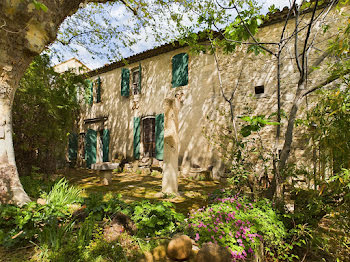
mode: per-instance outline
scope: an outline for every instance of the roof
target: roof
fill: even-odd
[[[177,41],[175,41],[175,42],[162,45],[153,49],[147,50],[129,57],[124,60],[119,61],[108,64],[100,68],[93,70],[89,72],[88,73],[89,76],[93,76],[107,72],[124,66],[125,66],[127,62],[129,64],[137,62],[165,53],[184,47]]]
[[[182,48],[187,46],[188,44],[182,45],[177,41],[173,41],[175,42],[165,44],[143,52],[136,54],[124,59],[125,60],[117,61],[112,63],[88,72],[88,74],[90,77],[98,75],[118,68],[123,67],[127,64],[138,62],[149,58],[157,56],[161,54],[176,50],[177,49]],[[284,21],[286,19],[290,9],[286,6],[282,10],[272,13],[268,13],[268,20],[265,20],[261,26],[264,27]],[[312,8],[307,8],[300,13],[307,13],[312,11]],[[325,0],[323,4],[318,6],[319,9],[325,6],[329,0]],[[293,13],[290,18],[294,17]],[[214,33],[219,34],[218,31]],[[314,0],[311,0],[312,3]]]

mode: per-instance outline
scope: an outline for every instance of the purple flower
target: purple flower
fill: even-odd
[[[201,238],[200,237],[198,233],[196,233],[195,241],[197,241]]]

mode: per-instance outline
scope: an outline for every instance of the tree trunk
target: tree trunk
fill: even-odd
[[[15,161],[15,157],[12,138],[12,105],[14,96],[20,80],[29,65],[35,56],[41,53],[47,46],[55,40],[59,25],[63,22],[64,18],[78,9],[79,5],[82,0],[64,0],[60,1],[44,0],[39,1],[47,6],[49,11],[37,10],[35,7],[32,0],[25,0],[21,1],[0,1],[0,12],[1,16],[0,23],[0,204],[7,203],[22,205],[31,200],[25,192],[20,182]]]
[[[302,94],[302,90],[304,89],[305,84],[305,80],[300,80],[298,84],[298,87],[296,93],[291,110],[288,117],[288,121],[284,142],[285,140],[283,147],[281,151],[279,165],[278,164],[278,169],[280,173],[283,173],[287,163],[287,161],[289,157],[293,139],[293,135],[295,122],[297,115],[298,110],[303,98]]]
[[[10,99],[0,99],[0,203],[11,203],[15,204],[22,205],[30,200],[24,190],[20,182],[16,166],[12,138],[11,106]]]

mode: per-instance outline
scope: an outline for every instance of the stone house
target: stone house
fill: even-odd
[[[199,172],[208,172],[216,179],[222,174],[223,165],[219,155],[214,147],[210,145],[206,136],[210,136],[212,120],[220,120],[218,109],[228,110],[220,88],[218,67],[222,79],[224,92],[230,93],[236,88],[234,97],[235,115],[240,116],[248,114],[269,116],[276,111],[276,60],[273,56],[248,54],[245,47],[238,48],[236,52],[228,54],[218,51],[218,65],[213,55],[208,53],[192,54],[190,48],[176,43],[161,46],[127,58],[127,64],[122,61],[113,63],[89,72],[92,95],[89,103],[82,106],[81,117],[78,124],[79,132],[79,145],[78,162],[89,167],[96,163],[117,162],[123,159],[130,161],[137,160],[138,166],[161,166],[170,163],[184,175]],[[284,111],[288,112],[294,99],[298,72],[293,59],[293,45],[292,40],[283,51],[281,72],[282,78],[281,100]],[[338,25],[345,24],[345,18],[333,9],[327,17],[328,30],[315,36],[316,41],[314,47],[310,52],[310,63],[316,60],[327,46],[327,42],[337,31]],[[283,25],[285,9],[261,27],[258,37],[261,41],[278,42]],[[290,159],[301,162],[307,162],[310,154],[306,151],[307,143],[301,136],[308,130],[298,129]],[[328,75],[324,65],[308,77],[308,85],[312,86],[323,81]],[[274,144],[275,126],[268,126],[261,135],[267,147]],[[287,27],[287,35],[293,31],[293,21]],[[305,101],[301,107],[312,106]],[[348,10],[347,6],[339,11],[344,13]],[[285,130],[285,119],[281,131]],[[310,14],[305,14],[304,19],[308,18]],[[312,94],[309,101],[314,101]]]

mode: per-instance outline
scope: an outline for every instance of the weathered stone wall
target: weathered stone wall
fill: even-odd
[[[133,117],[142,117],[164,113],[164,99],[177,99],[179,103],[178,117],[179,121],[179,166],[183,174],[188,174],[192,168],[200,167],[204,169],[212,169],[215,176],[219,176],[222,169],[219,153],[210,145],[205,136],[210,136],[214,129],[210,120],[220,120],[218,109],[229,110],[228,104],[224,100],[220,92],[217,67],[213,56],[209,54],[194,55],[189,52],[189,48],[185,47],[149,58],[141,61],[142,71],[141,95],[126,97],[121,97],[121,67],[99,75],[102,81],[102,102],[84,106],[84,110],[80,122],[80,130],[108,128],[110,132],[110,160],[120,156],[131,159],[133,155]],[[276,75],[277,62],[275,57],[268,55],[262,55],[247,54],[245,47],[241,47],[236,52],[228,55],[219,52],[218,56],[219,66],[222,76],[225,93],[229,94],[237,86],[236,92],[234,97],[235,115],[239,125],[238,116],[247,115],[264,115],[268,116],[277,111],[277,86]],[[294,59],[294,44],[291,40],[282,53],[281,86],[282,109],[288,114],[292,104],[297,85],[298,73]],[[321,28],[315,38],[315,48],[311,48],[308,62],[311,66],[326,49],[328,41],[337,31],[338,26],[345,23],[345,18],[333,11],[328,16],[329,29],[325,34]],[[171,58],[175,55],[184,52],[189,53],[189,82],[187,86],[171,88],[172,68]],[[310,157],[310,152],[308,148],[308,141],[303,138],[303,134],[310,131],[297,127],[291,160],[306,164]],[[262,41],[278,42],[283,25],[283,22],[261,28],[257,37]],[[325,61],[319,69],[314,71],[308,78],[308,88],[325,80],[328,75]],[[261,134],[266,150],[272,150],[275,140],[276,126],[267,126]],[[106,123],[84,124],[83,119],[108,116]],[[265,93],[260,95],[255,95],[254,87],[264,85]],[[302,108],[310,107],[315,100],[310,94],[307,101],[303,103]],[[280,149],[282,146],[286,125],[286,119],[282,119],[282,126]],[[293,30],[294,22],[292,20],[287,27],[287,37]],[[138,62],[124,66],[130,70],[139,66]],[[303,19],[308,19],[311,14],[306,14]],[[206,129],[206,134],[202,133],[204,125]],[[302,109],[298,116],[304,115]],[[348,10],[348,6],[341,11]]]
[[[247,54],[245,46],[241,46],[238,51],[230,55],[220,53],[218,56],[219,66],[222,71],[222,77],[225,91],[229,96],[233,90],[237,85],[237,89],[234,97],[235,113],[238,124],[243,124],[238,117],[245,115],[263,115],[267,116],[277,112],[277,58],[268,54],[261,54],[257,56],[253,53]],[[285,47],[282,54],[281,73],[281,106],[283,111],[288,115],[292,105],[297,87],[299,76],[299,72],[295,61],[294,42],[294,38]],[[332,10],[326,18],[325,22],[329,27],[328,31],[323,32],[323,28],[318,29],[322,24],[317,22],[312,32],[318,32],[311,34],[310,40],[314,39],[314,47],[310,49],[308,64],[310,68],[324,53],[327,49],[328,42],[337,32],[339,25],[345,25],[347,18],[341,15],[349,11],[349,6],[342,8],[339,14],[336,10]],[[301,127],[297,127],[295,131],[293,147],[291,152],[290,161],[302,165],[310,163],[312,155],[309,142],[304,135],[311,131]],[[279,23],[261,28],[257,36],[258,39],[263,42],[279,42],[284,22]],[[328,59],[326,59],[320,64],[320,68],[315,70],[308,76],[307,85],[307,89],[316,86],[326,80],[329,75],[327,68]],[[266,126],[261,133],[265,150],[272,150],[275,142],[276,126]],[[310,94],[304,101],[298,113],[298,118],[305,116],[305,109],[310,108],[317,101],[316,94]],[[287,124],[287,119],[283,117],[282,121],[280,142],[278,146],[281,150],[284,140],[284,135]],[[295,23],[292,19],[288,24],[286,31],[286,37],[290,36],[294,29]],[[305,29],[299,37],[299,49],[302,50],[306,31]],[[255,93],[255,87],[264,85],[265,93],[257,95]],[[307,22],[310,18],[311,14],[307,14],[303,17],[303,21]],[[221,105],[221,108],[229,109],[227,103]],[[272,46],[267,46],[276,52],[276,47]],[[306,23],[301,23],[300,29]]]
[[[94,90],[94,102],[92,106],[88,105],[83,105],[83,112],[79,122],[81,133],[90,128],[96,130],[106,128],[110,130],[110,153],[109,158],[113,159],[121,156],[132,160],[133,154],[133,118],[159,114],[164,112],[164,101],[168,98],[178,100],[179,104],[179,165],[188,167],[199,165],[205,167],[211,165],[211,159],[215,157],[215,153],[211,150],[206,138],[202,134],[202,127],[205,123],[207,114],[212,111],[213,104],[218,102],[213,100],[218,98],[219,91],[217,81],[217,75],[213,57],[207,54],[195,55],[189,54],[189,82],[187,86],[171,88],[172,72],[172,65],[171,60],[174,55],[184,52],[189,52],[189,48],[182,48],[141,61],[142,71],[141,94],[133,96],[130,89],[130,97],[121,97],[121,68],[116,69],[99,75],[102,81],[102,103],[95,103],[96,95],[96,90]],[[85,124],[82,120],[105,116],[109,119],[103,123]],[[139,66],[139,62],[125,66],[131,70]]]

